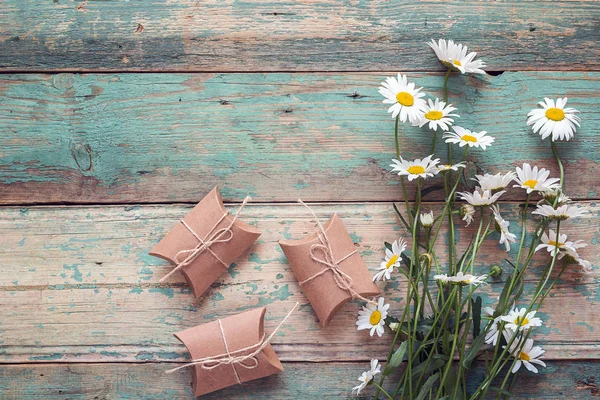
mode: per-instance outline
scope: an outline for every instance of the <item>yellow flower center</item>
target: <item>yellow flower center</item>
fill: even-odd
[[[378,310],[374,310],[376,311],[373,311],[370,317],[369,321],[371,325],[377,325],[381,320],[381,312]]]
[[[461,137],[461,138],[463,141],[470,142],[477,142],[477,138],[471,135],[466,134]]]
[[[548,244],[555,247],[558,245],[558,247],[560,247],[564,245],[565,243],[558,242],[558,244],[556,241],[550,240],[549,239]]]
[[[515,325],[522,326],[528,325],[529,321],[526,317],[522,317],[518,316],[514,321]]]
[[[431,110],[425,114],[425,117],[430,120],[439,120],[443,117],[443,113],[440,111],[435,110]]]
[[[425,173],[425,169],[424,167],[419,165],[414,165],[416,166],[411,166],[406,170],[411,174],[417,175],[420,174]]]
[[[531,179],[524,182],[523,181],[523,185],[528,187],[532,189],[534,189],[538,182],[538,181],[534,179]]]
[[[526,361],[530,361],[530,357],[527,353],[523,352],[520,352],[519,359]]]
[[[458,66],[462,66],[462,63],[461,62],[457,60],[453,60],[453,64]]]
[[[561,121],[565,118],[565,114],[563,110],[558,108],[548,108],[545,114],[548,119],[555,121]]]
[[[413,106],[414,102],[414,97],[410,94],[406,92],[399,92],[396,96],[397,101],[403,106],[407,106],[408,107]]]
[[[395,264],[399,257],[398,255],[394,254],[388,261],[386,264],[386,268],[390,268],[391,267]]]

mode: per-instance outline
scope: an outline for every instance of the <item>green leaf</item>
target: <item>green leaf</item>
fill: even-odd
[[[390,243],[386,242],[384,242],[384,244],[386,248],[387,249],[391,251],[392,251],[392,245]]]
[[[473,337],[474,339],[478,337],[480,333],[481,325],[480,327],[481,321],[482,299],[479,295],[474,302],[471,298],[472,305],[473,325]]]
[[[405,250],[405,251],[401,253],[401,258],[404,264],[405,264],[407,268],[410,268],[412,255],[412,252],[408,250]]]
[[[510,399],[511,398],[513,397],[512,393],[509,392],[503,389],[498,388],[490,386],[490,388],[489,390],[493,391],[498,392],[506,396]]]
[[[415,400],[423,400],[428,394],[428,393],[433,386],[437,380],[439,376],[439,372],[437,372],[437,373],[429,377],[422,387],[421,390]]]
[[[410,226],[402,215],[395,203],[393,203],[393,207],[395,211],[403,223],[406,229],[410,232],[411,232],[411,230]]]
[[[462,361],[462,364],[464,368],[468,369],[473,360],[476,358],[480,350],[484,343],[485,335],[478,335],[473,341],[470,346],[465,355]]]
[[[404,341],[394,353],[392,356],[388,365],[392,368],[398,367],[404,360],[408,345],[408,341]]]
[[[427,359],[412,369],[412,376],[414,377],[420,374],[424,369],[426,375],[442,367],[447,363],[448,359],[448,355],[439,354],[435,354],[430,357],[429,362]]]

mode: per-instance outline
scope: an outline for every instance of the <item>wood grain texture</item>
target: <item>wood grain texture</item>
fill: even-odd
[[[0,12],[0,69],[13,71],[76,70],[113,71],[117,70],[220,71],[364,71],[397,69],[412,70],[440,70],[441,66],[425,43],[432,38],[445,37],[462,42],[481,55],[491,70],[595,70],[600,69],[599,32],[600,5],[595,1],[542,1],[484,2],[473,0],[459,2],[429,1],[414,3],[384,1],[279,1],[267,0],[227,1],[163,0],[150,2],[59,0],[55,1],[3,0]]]
[[[387,73],[365,74],[317,74],[108,74],[8,75],[0,77],[0,93],[3,103],[0,120],[0,204],[55,203],[117,203],[196,202],[216,184],[222,185],[225,199],[238,200],[249,194],[257,201],[295,201],[299,196],[308,201],[391,201],[401,199],[399,178],[389,173],[390,160],[394,156],[393,123],[376,89]],[[581,111],[582,125],[574,140],[557,145],[567,170],[567,192],[574,198],[597,198],[600,168],[600,118],[597,112],[597,99],[600,95],[600,73],[576,73],[519,72],[493,77],[451,77],[450,100],[459,107],[460,125],[477,130],[487,130],[497,140],[486,152],[472,150],[470,173],[505,171],[526,161],[558,172],[548,143],[525,126],[526,114],[545,96],[569,96],[569,105]],[[430,152],[432,134],[417,127],[404,126],[401,135],[402,154],[408,158],[423,157]],[[409,74],[432,95],[439,95],[443,78],[436,74]],[[524,191],[513,189],[510,199],[524,198]],[[428,200],[444,198],[439,190],[427,196]],[[445,155],[445,144],[438,140],[437,154]],[[427,184],[441,186],[439,179]]]
[[[51,364],[3,366],[0,370],[0,389],[5,400],[16,400],[41,397],[52,400],[97,399],[137,399],[142,397],[149,400],[170,399],[193,399],[189,371],[183,370],[171,375],[165,375],[164,370],[174,367],[172,363],[124,364]],[[220,400],[265,399],[282,400],[344,398],[367,399],[373,393],[371,387],[364,390],[359,397],[350,396],[351,388],[357,383],[356,378],[368,367],[367,363],[333,363],[326,364],[304,363],[284,363],[284,371],[276,375],[234,386],[202,397],[202,399]],[[597,363],[586,361],[549,361],[547,368],[540,368],[539,374],[525,373],[521,374],[513,392],[517,399],[555,399],[588,400],[599,395],[600,368]],[[475,379],[469,379],[470,388],[476,383]]]
[[[304,207],[293,204],[249,204],[241,217],[264,232],[258,242],[224,274],[201,299],[195,300],[181,277],[176,275],[164,285],[157,281],[171,269],[165,262],[147,255],[148,250],[189,210],[191,206],[7,207],[0,209],[0,320],[0,362],[111,362],[184,361],[189,357],[184,347],[172,336],[174,332],[258,306],[268,306],[266,329],[275,326],[297,300],[302,305],[273,341],[275,349],[283,361],[350,361],[365,360],[385,354],[391,336],[370,339],[368,333],[356,331],[354,324],[359,303],[345,304],[326,329],[320,328],[311,307],[302,293],[277,243],[281,238],[300,238],[315,229]],[[541,310],[544,326],[536,330],[536,339],[543,343],[549,359],[597,358],[600,336],[598,249],[600,208],[595,202],[584,202],[590,217],[562,224],[562,232],[571,234],[570,240],[582,239],[591,244],[580,253],[594,265],[588,271],[576,266],[569,269]],[[313,206],[317,214],[325,220],[333,211],[338,212],[368,266],[374,271],[382,259],[382,243],[402,235],[390,204],[329,204]],[[498,263],[507,270],[506,253],[497,247],[497,237],[491,236],[476,263],[476,273],[486,273],[491,264]],[[385,294],[395,313],[402,311],[406,285],[399,277],[385,286]],[[526,278],[526,290],[529,294],[539,280],[548,256],[539,254]],[[481,292],[485,305],[494,304],[503,286],[500,281],[489,285]],[[504,203],[503,209],[513,231],[520,234],[516,224],[518,206]],[[460,232],[464,244],[474,232],[474,224]],[[430,203],[426,206],[438,213],[441,205]],[[443,256],[445,246],[441,239],[437,251]]]

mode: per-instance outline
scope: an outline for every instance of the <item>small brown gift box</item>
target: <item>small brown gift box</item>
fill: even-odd
[[[265,343],[264,324],[265,307],[262,307],[188,329],[174,334],[187,348],[190,353],[192,360],[206,360],[202,363],[193,365],[192,378],[192,384],[195,396],[199,396],[233,385],[268,376],[283,371],[283,367],[276,354],[269,343]],[[229,356],[238,358],[238,362],[223,363]],[[247,357],[259,349],[261,351],[252,358]]]
[[[314,309],[322,326],[325,327],[338,309],[349,300],[355,297],[374,296],[380,294],[379,288],[373,283],[371,275],[338,215],[334,214],[324,226],[319,225],[319,231],[301,240],[281,240],[279,243],[287,258],[296,277]],[[331,257],[328,257],[328,248],[331,248]]]
[[[261,235],[260,231],[237,218],[238,214],[245,203],[239,208],[237,216],[232,216],[225,207],[216,186],[157,244],[152,249],[149,254],[166,260],[176,265],[176,269],[183,274],[196,297],[200,297],[210,286],[229,266],[236,259]],[[163,281],[176,271],[172,271],[160,281]]]

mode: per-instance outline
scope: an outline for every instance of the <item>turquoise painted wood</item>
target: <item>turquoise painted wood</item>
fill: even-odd
[[[4,399],[13,400],[39,396],[43,392],[44,399],[55,400],[106,399],[139,399],[142,392],[144,399],[154,400],[173,399],[193,399],[188,371],[180,371],[172,375],[165,375],[164,370],[174,367],[173,363],[153,363],[136,365],[117,363],[99,364],[45,364],[2,367],[0,371],[0,389]],[[368,389],[362,392],[360,397],[351,397],[350,388],[359,382],[355,379],[368,367],[368,362],[358,363],[330,363],[325,365],[318,363],[284,363],[284,372],[259,380],[228,388],[202,397],[211,400],[240,400],[244,399],[283,400],[344,398],[367,399],[374,393]],[[587,400],[598,396],[598,366],[595,362],[577,361],[548,362],[547,369],[541,369],[539,375],[521,375],[513,392],[518,399],[544,400],[566,399],[575,400]],[[469,383],[475,383],[473,378]]]
[[[321,328],[276,241],[303,237],[314,230],[314,223],[305,208],[296,204],[251,204],[245,207],[240,218],[260,229],[264,235],[215,282],[205,296],[196,301],[180,275],[176,274],[165,283],[158,282],[173,266],[146,253],[190,210],[191,205],[6,207],[0,210],[0,311],[0,363],[61,362],[171,362],[188,360],[188,354],[182,344],[172,336],[174,332],[255,307],[267,306],[266,332],[282,318],[297,300],[302,305],[273,340],[275,350],[283,361],[323,362],[334,361],[363,361],[384,355],[391,339],[390,331],[382,338],[370,338],[367,332],[356,330],[355,324],[359,302],[350,303],[341,308],[326,329]],[[600,204],[593,201],[582,203],[590,213],[589,217],[563,223],[560,230],[572,240],[583,240],[590,245],[580,255],[592,263],[592,268],[570,267],[540,311],[545,325],[535,331],[535,339],[544,345],[548,359],[596,359],[600,343]],[[393,241],[399,236],[410,239],[398,223],[390,204],[382,203],[314,204],[315,211],[323,222],[334,212],[338,213],[368,267],[373,273],[383,259],[383,241]],[[499,264],[508,272],[507,257],[515,258],[516,248],[508,256],[494,234],[487,240],[476,261],[475,274],[487,273],[491,264]],[[407,284],[399,273],[385,287],[384,296],[391,305],[390,313],[397,316],[403,309]],[[533,292],[549,259],[546,251],[538,254],[526,276],[525,293]],[[503,285],[502,278],[479,290],[486,305],[494,305]],[[517,236],[518,205],[504,203],[501,210]],[[476,233],[476,223],[460,230],[460,238],[469,238]],[[435,254],[445,255],[445,240],[439,240]],[[439,214],[441,203],[428,203],[426,207]],[[463,239],[461,250],[468,244]]]
[[[393,124],[377,91],[380,83],[390,73],[304,74],[111,74],[5,75],[0,81],[3,104],[0,121],[0,204],[49,203],[109,203],[196,202],[215,185],[220,185],[226,199],[238,201],[248,193],[257,201],[295,201],[298,197],[312,201],[392,201],[400,199],[399,179],[388,172],[394,155]],[[497,139],[489,151],[470,151],[471,171],[501,172],[527,161],[558,173],[549,145],[525,125],[526,115],[544,96],[569,96],[569,105],[581,110],[582,126],[573,140],[558,146],[567,168],[567,193],[574,198],[598,198],[597,180],[588,179],[600,173],[600,117],[597,111],[597,100],[600,95],[600,73],[576,72],[508,72],[496,77],[451,77],[449,98],[459,109],[461,126],[487,131]],[[402,154],[408,158],[422,157],[430,153],[432,134],[424,129],[403,124],[401,135]],[[413,73],[408,75],[433,96],[439,96],[443,78],[438,74]],[[439,190],[426,197],[429,201],[444,198]],[[523,191],[512,191],[512,199],[524,199]],[[445,144],[438,140],[438,154],[445,154]]]
[[[474,0],[455,2],[426,1],[418,2],[392,2],[384,0],[326,1],[259,0],[199,2],[195,0],[138,2],[133,1],[33,0],[2,0],[0,10],[0,68],[6,71],[80,70],[243,71],[298,71],[441,70],[425,43],[432,38],[447,37],[466,43],[483,57],[492,70],[599,70],[600,63],[598,19],[600,15],[600,5],[595,1],[525,1],[485,2]]]

